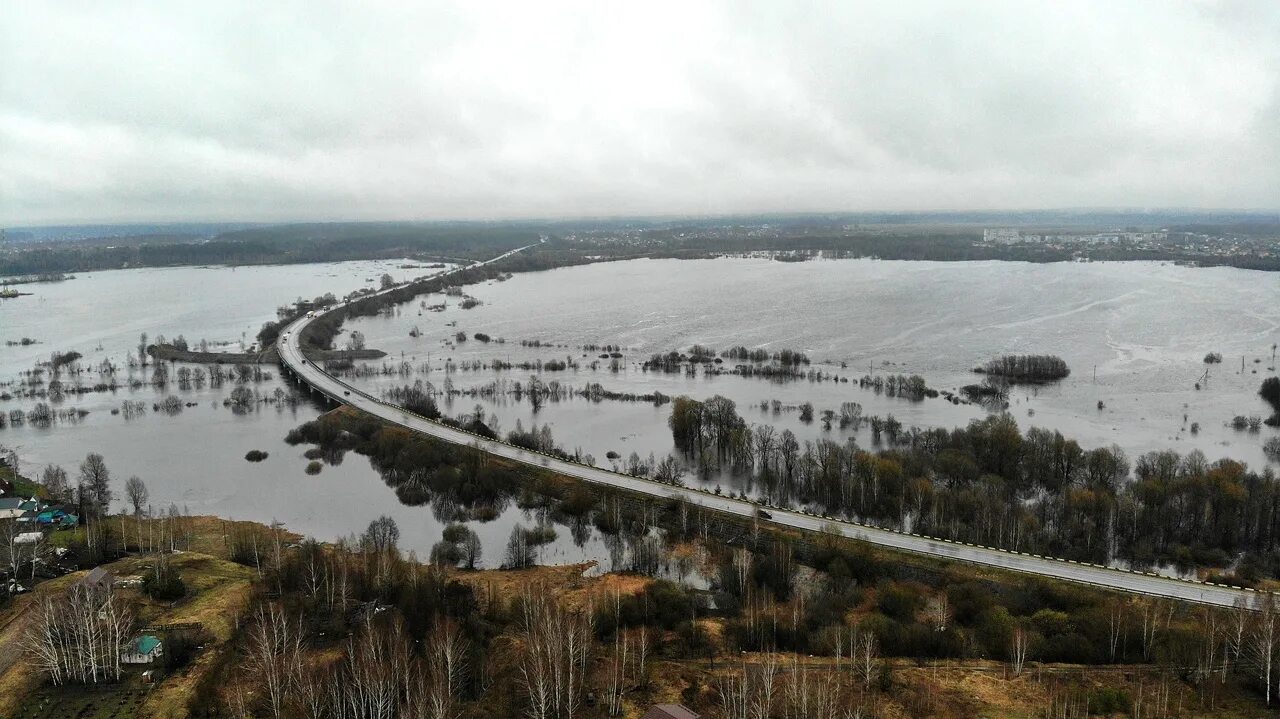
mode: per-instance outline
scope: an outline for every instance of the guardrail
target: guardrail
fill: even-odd
[[[462,446],[476,445],[483,449],[486,444],[508,448],[518,455],[529,453],[549,460],[537,465],[517,457],[511,459],[532,465],[550,468],[550,462],[619,477],[629,484],[652,485],[651,496],[674,498],[680,495],[700,494],[743,510],[743,514],[757,518],[756,510],[765,509],[787,516],[820,519],[839,528],[845,527],[870,533],[882,532],[1000,555],[1018,556],[1040,561],[1054,561],[1122,575],[1136,575],[1178,586],[1227,590],[1247,599],[1280,594],[1263,590],[1161,575],[1156,573],[1036,554],[907,532],[897,529],[774,505],[763,501],[743,499],[715,493],[700,487],[675,486],[644,477],[631,475],[511,444],[502,440],[487,437],[424,417],[400,406],[388,403],[322,370],[313,362],[311,367],[327,381],[387,410],[388,414],[396,414],[438,427],[444,434],[455,433],[473,438],[469,441],[458,441],[437,435],[431,436]],[[1150,596],[1175,598],[1184,601],[1222,605],[1218,602],[1117,586],[1093,580],[1013,567],[1001,563],[878,542],[883,546],[924,556],[962,562],[1009,571],[1039,575],[1079,584]],[[294,352],[305,362],[296,334],[315,318],[303,316],[288,326],[286,346],[279,354],[281,361],[299,378],[337,403],[349,403],[346,399],[307,379],[289,360]],[[578,479],[625,490],[632,490],[572,472],[563,472]],[[800,531],[814,531],[775,519],[767,520]],[[479,265],[492,264],[528,247],[509,252]],[[407,429],[418,431],[408,424],[391,417],[381,417]],[[442,277],[478,265],[471,265],[440,273],[432,277]],[[712,507],[712,511],[727,511]],[[841,536],[850,537],[842,531]]]

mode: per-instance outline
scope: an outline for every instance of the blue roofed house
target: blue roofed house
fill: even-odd
[[[122,664],[149,664],[163,656],[163,644],[158,637],[148,634],[142,634],[131,641],[121,653],[120,660]]]

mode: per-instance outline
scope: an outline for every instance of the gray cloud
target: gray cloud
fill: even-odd
[[[547,3],[31,3],[10,5],[0,26],[0,223],[142,220],[506,217],[824,210],[1012,208],[1067,206],[1277,207],[1280,196],[1280,6],[1272,2],[1118,2],[1024,3],[1010,2],[557,4]]]

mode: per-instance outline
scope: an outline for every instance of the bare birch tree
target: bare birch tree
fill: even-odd
[[[46,597],[36,606],[34,619],[24,639],[24,646],[31,663],[47,674],[55,685],[71,682],[84,684],[117,681],[121,673],[120,657],[131,638],[133,619],[131,611],[110,583],[94,585],[76,583],[61,597]]]
[[[247,657],[247,667],[251,676],[256,677],[272,717],[281,717],[287,701],[300,676],[303,665],[303,633],[300,621],[291,620],[282,609],[272,603],[258,606],[248,632],[246,645]]]

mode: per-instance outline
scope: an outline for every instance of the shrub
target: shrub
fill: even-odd
[[[143,593],[152,598],[161,601],[172,601],[185,596],[186,592],[185,584],[177,572],[157,564],[152,567],[143,577],[142,586]]]
[[[1259,394],[1274,408],[1277,413],[1280,413],[1280,378],[1274,377],[1270,377],[1263,381]]]
[[[306,465],[305,472],[309,475],[316,475],[320,473],[323,467],[321,462],[313,460]]]
[[[1104,687],[1090,692],[1088,703],[1091,714],[1100,715],[1110,715],[1120,713],[1128,713],[1131,708],[1132,701],[1128,693],[1121,689]]]
[[[1012,382],[1041,382],[1059,380],[1069,376],[1070,371],[1065,362],[1059,357],[1051,355],[1006,355],[991,361],[976,371],[990,375],[1001,376]]]
[[[250,462],[260,462],[268,458],[268,453],[264,451],[255,449],[246,453],[245,459]]]

